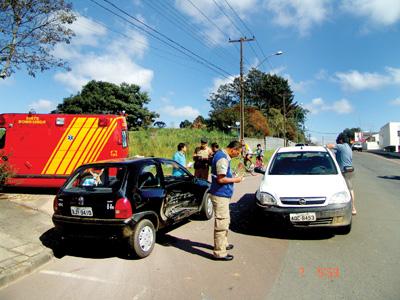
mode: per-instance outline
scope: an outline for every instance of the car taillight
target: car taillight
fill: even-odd
[[[118,199],[115,205],[115,218],[121,219],[125,219],[131,217],[132,215],[132,209],[130,201],[126,198],[121,198],[119,199]]]
[[[58,197],[56,196],[53,201],[53,208],[54,212],[57,212],[58,208]]]

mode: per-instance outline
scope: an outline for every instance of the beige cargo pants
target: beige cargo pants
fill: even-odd
[[[228,246],[228,242],[227,238],[230,222],[230,217],[229,206],[230,198],[220,197],[212,195],[211,194],[211,198],[213,205],[215,221],[214,228],[214,256],[219,257],[223,257],[227,256],[227,252],[226,247]]]

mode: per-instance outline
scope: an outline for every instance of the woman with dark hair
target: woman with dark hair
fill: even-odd
[[[186,158],[185,154],[187,150],[186,144],[184,143],[179,143],[177,147],[177,151],[174,155],[173,158],[173,160],[177,162],[183,166],[186,167]],[[172,175],[175,176],[182,176],[183,174],[183,172],[177,168],[173,168],[173,172]]]

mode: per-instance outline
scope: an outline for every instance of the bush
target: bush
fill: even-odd
[[[5,154],[4,152],[0,152],[0,188],[2,188],[6,182],[8,178],[10,178],[12,175],[12,171],[11,167],[7,161],[2,158],[7,156]]]

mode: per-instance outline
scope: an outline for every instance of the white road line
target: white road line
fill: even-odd
[[[79,275],[71,273],[55,271],[47,270],[43,270],[38,273],[49,275],[51,275],[63,277],[70,278],[74,279],[91,281],[96,282],[111,284],[116,284],[116,283],[106,280],[91,276],[87,276]]]

